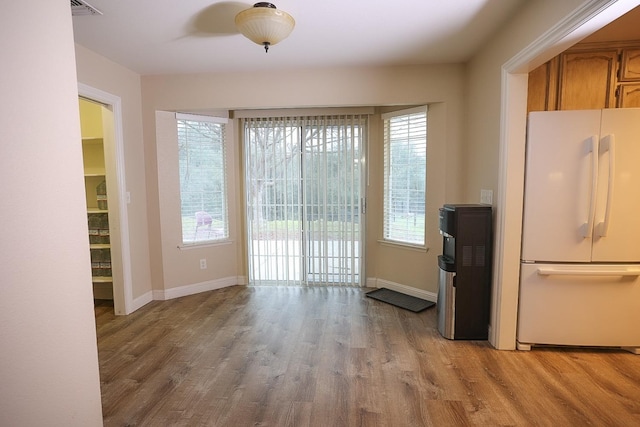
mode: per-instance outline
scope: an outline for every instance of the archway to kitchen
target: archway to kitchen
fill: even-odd
[[[502,86],[503,92],[501,114],[500,163],[499,183],[496,214],[496,250],[494,268],[490,343],[499,349],[510,350],[515,349],[518,308],[519,261],[521,242],[522,206],[524,183],[524,154],[526,134],[526,109],[528,72],[583,38],[595,32],[640,4],[639,0],[594,0],[588,2],[535,41],[504,64],[502,68]]]

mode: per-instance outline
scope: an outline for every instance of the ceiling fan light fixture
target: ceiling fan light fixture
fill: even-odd
[[[255,43],[264,46],[266,52],[268,52],[269,47],[276,44],[286,38],[291,32],[295,25],[295,21],[292,16],[285,12],[276,8],[272,3],[264,2],[258,2],[251,8],[242,11],[237,14],[235,18],[235,24],[239,31],[246,37]]]

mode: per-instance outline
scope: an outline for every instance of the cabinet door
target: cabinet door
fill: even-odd
[[[636,81],[640,80],[640,49],[625,49],[622,53],[621,66],[620,81]]]
[[[618,108],[635,108],[640,107],[640,83],[624,83],[619,85],[618,100]]]
[[[556,57],[530,72],[528,78],[528,87],[527,112],[536,111],[547,111],[556,109],[556,105],[558,78],[558,58]]]
[[[563,110],[613,108],[615,104],[615,81],[618,55],[616,50],[605,50],[601,51],[581,52],[566,53],[561,55],[560,64],[560,87],[558,103],[558,109]]]

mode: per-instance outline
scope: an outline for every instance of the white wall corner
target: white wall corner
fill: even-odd
[[[365,286],[368,288],[377,288],[379,287],[377,283],[377,278],[366,278],[366,281]]]
[[[128,314],[134,312],[150,302],[154,300],[154,296],[153,291],[149,291],[138,297],[133,299],[131,304],[130,311],[125,314]]]

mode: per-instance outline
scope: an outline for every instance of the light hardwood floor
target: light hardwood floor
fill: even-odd
[[[459,426],[470,425],[497,426],[636,426],[640,425],[640,356],[617,350],[573,349],[537,349],[527,352],[493,350],[487,342],[446,340],[437,333],[435,307],[417,314],[364,297],[367,289],[345,288],[233,287],[172,300],[152,302],[129,316],[115,317],[111,306],[96,305],[96,313],[104,421],[105,426]]]

